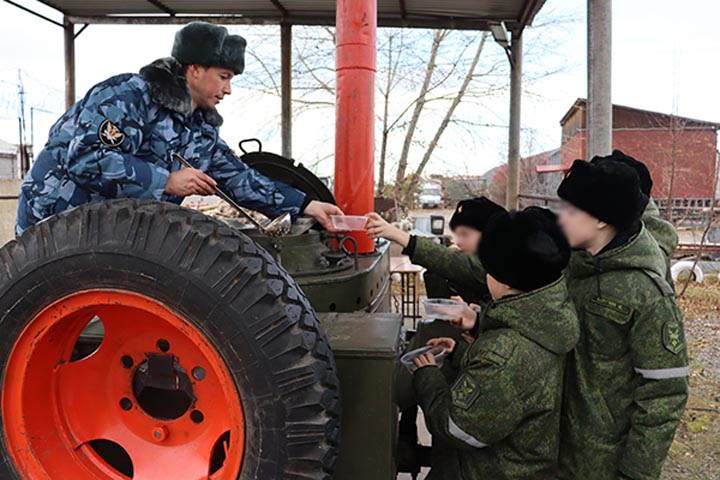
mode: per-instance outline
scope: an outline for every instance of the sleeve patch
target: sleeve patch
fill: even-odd
[[[674,320],[670,320],[664,324],[662,333],[663,343],[667,350],[676,355],[682,351],[685,347],[684,329],[680,321]]]
[[[481,393],[479,388],[470,375],[464,372],[457,380],[453,386],[452,391],[452,399],[455,406],[464,410],[470,409]]]
[[[109,119],[105,119],[101,124],[98,131],[98,137],[103,144],[109,147],[115,148],[121,145],[125,138],[125,134],[114,124]]]

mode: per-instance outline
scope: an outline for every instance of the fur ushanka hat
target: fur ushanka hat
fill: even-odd
[[[630,227],[639,221],[648,203],[648,197],[641,191],[639,177],[635,170],[625,163],[613,160],[607,160],[593,163],[582,160],[576,160],[564,178],[557,191],[559,197],[596,218],[621,230]]]
[[[503,207],[497,204],[485,197],[476,198],[463,200],[459,202],[450,220],[449,225],[452,231],[459,226],[467,226],[482,232],[489,219],[494,215],[506,211]]]
[[[544,287],[559,279],[570,258],[571,250],[567,240],[559,226],[555,214],[549,210],[539,207],[529,207],[521,211],[514,210],[493,216],[487,224],[478,248],[478,254],[483,266],[490,275],[498,281],[523,292],[528,292]]]
[[[203,22],[194,22],[188,24],[176,33],[171,55],[182,64],[191,64],[220,67],[233,70],[237,75],[244,71],[244,59],[246,40],[238,35],[230,35],[225,27]]]
[[[616,149],[610,156],[595,156],[591,161],[591,163],[598,163],[609,160],[624,163],[634,169],[638,175],[640,182],[641,191],[650,198],[653,185],[653,181],[648,168],[644,163],[628,155],[621,151]]]

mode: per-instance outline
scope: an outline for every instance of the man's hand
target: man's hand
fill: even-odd
[[[194,194],[201,195],[212,195],[215,193],[216,181],[199,169],[189,168],[184,168],[170,174],[165,189],[165,193],[182,197]]]
[[[456,345],[456,341],[454,339],[447,337],[437,337],[439,338],[434,338],[427,341],[426,345],[431,346],[439,346],[444,347],[446,351],[446,355],[452,353]]]
[[[368,220],[366,227],[367,233],[372,239],[380,238],[384,238],[399,244],[404,248],[407,246],[410,240],[410,234],[399,229],[391,225],[378,214],[373,212],[367,214]]]
[[[344,215],[343,211],[335,205],[328,203],[313,200],[311,200],[302,213],[315,218],[319,222],[322,227],[331,232],[336,233],[339,231],[333,227],[330,217],[332,215]]]

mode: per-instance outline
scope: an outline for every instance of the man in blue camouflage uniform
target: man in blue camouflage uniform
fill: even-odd
[[[218,186],[226,191],[241,205],[273,217],[288,211],[294,219],[301,213],[315,217],[325,228],[330,228],[329,215],[342,213],[336,206],[306,199],[305,194],[289,186],[263,176],[240,161],[218,135],[222,119],[215,107],[224,96],[231,93],[230,80],[244,70],[245,39],[231,34],[224,27],[199,22],[187,25],[176,34],[171,57],[158,60],[143,68],[139,74],[120,74],[96,85],[51,128],[47,144],[36,160],[21,186],[16,226],[17,234],[47,217],[81,204],[115,198],[157,199],[178,204],[189,194],[212,195]],[[185,168],[171,156],[175,152],[190,162],[196,168]]]

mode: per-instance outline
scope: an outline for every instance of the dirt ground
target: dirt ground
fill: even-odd
[[[703,284],[690,284],[685,293],[679,300],[684,314],[691,369],[691,387],[689,401],[665,464],[661,480],[720,480],[720,282],[715,278],[706,278]],[[430,445],[430,438],[426,431],[421,413],[419,419],[421,440],[425,445]],[[410,476],[406,474],[399,474],[398,480],[410,480]],[[424,472],[419,476],[420,480],[424,479],[428,472]],[[682,289],[683,285],[679,283],[676,286],[679,293]]]

